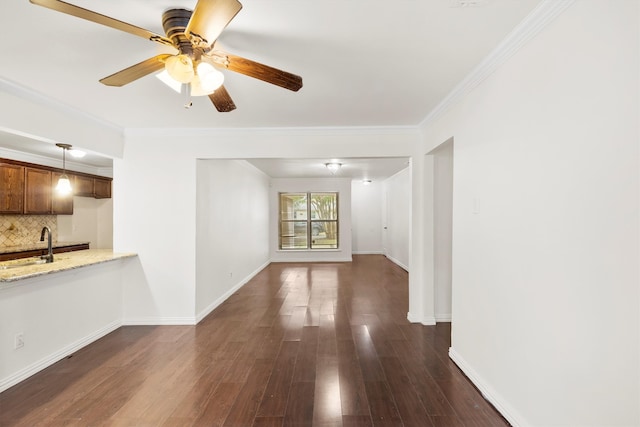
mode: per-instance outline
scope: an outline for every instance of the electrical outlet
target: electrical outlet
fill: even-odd
[[[15,335],[14,348],[16,350],[24,347],[24,336],[22,332]]]

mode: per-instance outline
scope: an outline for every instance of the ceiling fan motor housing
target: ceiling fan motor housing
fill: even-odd
[[[192,43],[185,34],[185,29],[188,24],[192,14],[192,11],[187,9],[167,9],[162,16],[162,23],[166,36],[171,39],[175,47],[182,53],[190,56],[194,55]]]

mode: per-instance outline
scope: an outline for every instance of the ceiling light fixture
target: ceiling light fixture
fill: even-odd
[[[63,173],[60,177],[57,184],[56,189],[57,192],[62,195],[66,195],[70,194],[72,190],[71,185],[69,178],[66,173],[66,151],[70,149],[73,146],[69,144],[57,143],[56,146],[62,148],[63,152]]]
[[[201,96],[210,95],[223,84],[225,75],[208,62],[202,61],[195,62],[187,55],[182,54],[169,57],[165,61],[165,69],[160,73],[155,76],[178,93],[185,93],[188,98],[192,96]],[[185,106],[190,105],[190,100],[186,101]]]
[[[363,179],[362,181],[363,185],[370,185],[372,182],[372,180],[368,179]]]
[[[70,149],[68,150],[70,155],[75,158],[81,158],[85,157],[86,153],[84,151],[76,149]]]
[[[332,175],[334,175],[339,171],[342,166],[342,164],[337,162],[328,162],[330,163],[325,163],[326,168],[329,170]]]

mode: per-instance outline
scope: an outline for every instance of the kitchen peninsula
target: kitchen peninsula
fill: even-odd
[[[0,344],[0,392],[10,387],[116,329],[123,325],[123,293],[126,289],[125,282],[131,271],[138,268],[137,255],[130,253],[114,253],[112,249],[90,249],[56,254],[52,263],[42,263],[39,257],[0,262]]]
[[[130,257],[137,256],[132,253],[115,253],[109,249],[89,249],[64,253],[54,257],[54,262],[50,263],[43,263],[14,267],[16,261],[21,262],[25,259],[21,259],[10,261],[0,262],[0,289],[6,286],[5,282],[14,282],[29,278],[70,270]]]

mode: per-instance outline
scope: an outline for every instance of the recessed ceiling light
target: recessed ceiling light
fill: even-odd
[[[450,0],[450,7],[462,8],[471,7],[478,7],[486,5],[486,0]]]
[[[332,162],[328,163],[325,163],[326,168],[332,173],[330,174],[335,174],[339,171],[342,166],[342,164],[337,162]]]

